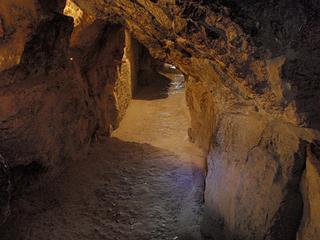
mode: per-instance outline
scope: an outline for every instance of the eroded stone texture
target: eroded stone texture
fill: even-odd
[[[213,130],[215,127],[217,119],[215,113],[215,100],[213,95],[208,92],[208,86],[202,81],[198,79],[192,78],[190,75],[186,80],[186,102],[187,102],[191,117],[191,124],[192,128],[190,128],[188,133],[190,140],[200,146],[206,151],[208,151],[211,143]]]
[[[25,44],[19,65],[1,73],[0,92],[0,116],[1,138],[0,151],[11,160],[8,163],[11,168],[18,168],[36,163],[40,165],[42,170],[60,171],[61,165],[81,152],[94,136],[98,134],[107,134],[118,125],[132,95],[135,80],[131,86],[131,79],[137,78],[134,63],[138,61],[134,59],[136,45],[127,33],[127,48],[124,56],[124,47],[126,39],[124,28],[118,25],[108,24],[102,21],[92,22],[81,29],[84,34],[80,41],[76,32],[71,36],[73,30],[71,19],[56,13],[52,13],[38,23],[30,41]],[[69,41],[71,37],[72,51],[69,53]]]
[[[46,168],[59,169],[59,165],[79,153],[89,141],[91,136],[92,128],[91,116],[88,109],[88,96],[86,90],[86,84],[81,77],[76,68],[67,58],[67,52],[70,35],[72,31],[72,21],[67,17],[60,15],[55,15],[50,19],[46,19],[41,22],[32,39],[27,44],[19,65],[1,73],[0,92],[1,105],[0,110],[1,145],[0,152],[10,159],[8,163],[11,168],[19,166],[26,166],[35,162]]]
[[[303,202],[299,189],[300,180],[305,166],[306,152],[306,141],[298,136],[295,128],[287,123],[275,121],[269,122],[262,116],[255,114],[246,115],[227,114],[219,125],[219,129],[214,139],[214,143],[208,159],[208,170],[206,195],[205,196],[206,208],[203,231],[215,239],[295,239],[296,232],[299,226],[299,221],[302,215]]]
[[[59,4],[41,2],[32,2],[39,7],[43,6],[40,18],[35,26],[30,27],[30,36],[26,38],[14,37],[21,41],[21,45],[15,47],[23,49],[23,54],[13,54],[18,58],[17,65],[0,73],[0,152],[10,159],[7,164],[12,170],[14,190],[18,192],[28,185],[36,185],[35,181],[27,184],[34,174],[48,173],[44,176],[54,176],[67,166],[69,161],[86,152],[88,144],[99,135],[108,135],[117,127],[125,112],[137,81],[139,48],[138,44],[122,26],[95,19],[89,15],[82,15],[81,24],[74,30],[72,19],[57,13],[62,11]],[[5,49],[10,50],[6,44],[0,45]],[[20,32],[26,33],[23,27]],[[6,207],[2,201],[0,206]]]
[[[220,84],[218,92],[225,91],[225,94],[234,95],[236,103],[243,101],[277,117],[282,117],[287,121],[308,126],[312,125],[308,115],[299,110],[299,104],[298,97],[300,89],[308,88],[309,84],[313,81],[311,76],[316,76],[315,69],[304,74],[305,81],[299,81],[299,87],[292,83],[294,77],[285,77],[284,70],[280,69],[277,83],[271,83],[272,73],[268,66],[269,62],[281,55],[285,60],[278,63],[280,68],[287,65],[287,61],[299,60],[294,51],[306,52],[312,45],[305,42],[300,45],[300,38],[306,38],[305,34],[297,28],[291,31],[293,26],[304,26],[315,33],[306,37],[318,45],[317,28],[317,16],[313,11],[309,12],[307,7],[297,1],[292,2],[284,1],[277,3],[268,2],[251,4],[247,1],[221,1],[217,4],[194,1],[179,2],[161,1],[154,2],[146,1],[114,1],[106,2],[77,0],[81,8],[101,18],[118,19],[124,21],[126,25],[141,42],[150,49],[151,53],[154,57],[174,63],[184,72],[203,80],[206,72],[215,70],[221,77],[215,81]],[[206,63],[202,61],[202,67],[205,71],[195,73],[189,68],[194,68],[195,62],[190,63],[190,59],[208,59]],[[313,102],[316,100],[308,95],[303,98]],[[317,59],[317,51],[311,54]],[[246,13],[250,18],[245,18]],[[316,110],[309,113],[315,114]],[[284,16],[288,16],[289,22]],[[233,104],[229,100],[227,104]],[[275,7],[279,11],[274,11]]]
[[[32,34],[33,27],[30,28],[31,25],[36,25],[38,20],[37,19],[38,16],[37,11],[38,3],[32,0],[28,1],[10,1],[9,0],[1,2],[0,9],[1,27],[2,31],[0,42],[0,71],[11,67],[19,63],[22,54],[24,49],[25,44],[30,38]]]
[[[320,215],[318,214],[320,211],[320,171],[319,152],[319,142],[315,141],[310,144],[307,151],[307,155],[306,170],[303,177],[301,186],[301,190],[303,195],[304,203],[304,214],[298,234],[296,239],[302,240],[315,239],[319,238],[320,234]]]
[[[31,163],[35,161],[55,166],[57,159],[66,159],[98,133],[110,133],[117,125],[127,105],[129,96],[127,59],[124,59],[125,27],[148,49],[155,59],[175,64],[188,78],[187,87],[187,97],[192,119],[192,127],[189,132],[191,139],[207,150],[212,146],[208,159],[208,171],[206,197],[206,224],[203,228],[207,234],[219,239],[241,238],[246,239],[294,239],[302,213],[302,200],[298,188],[306,160],[306,139],[300,134],[311,135],[319,128],[319,42],[319,8],[316,1],[237,1],[171,1],[117,0],[111,1],[73,0],[82,12],[76,20],[77,30],[73,32],[71,39],[72,52],[69,56],[58,50],[65,47],[70,29],[66,27],[63,34],[56,34],[56,28],[41,25],[44,21],[61,23],[58,18],[43,20],[38,13],[39,6],[45,13],[55,8],[58,13],[61,7],[49,1],[16,1],[1,3],[0,14],[4,33],[0,45],[0,56],[8,61],[0,61],[1,70],[21,62],[18,67],[1,74],[0,91],[1,100],[0,113],[1,140],[0,149],[9,156],[11,166]],[[304,184],[303,193],[304,205],[314,209],[316,178],[307,162]],[[306,209],[300,231],[302,239],[317,240],[316,219]],[[30,46],[24,46],[34,36],[38,36]],[[63,41],[55,41],[62,36]],[[309,127],[313,129],[304,129],[298,127]]]
[[[113,130],[117,128],[120,121],[124,115],[134,91],[137,80],[139,69],[138,60],[141,47],[121,25],[109,23],[101,20],[97,20],[90,15],[84,14],[79,25],[74,29],[71,39],[71,59],[79,66],[82,76],[87,81],[89,94],[95,101],[99,122],[97,127],[98,131],[98,135],[107,135],[111,134]]]
[[[6,162],[4,158],[0,155],[0,224],[1,224],[5,221],[9,214],[9,209],[10,191],[10,182],[9,169]]]
[[[3,21],[4,20],[0,19],[0,39],[3,39],[4,37],[5,31],[4,30]]]
[[[140,53],[142,48],[140,44],[134,39],[128,31],[125,31],[125,49],[124,49],[122,61],[118,68],[119,72],[118,78],[115,85],[115,93],[117,101],[116,103],[118,107],[118,120],[117,118],[118,124],[122,120],[130,101],[133,97],[138,83],[138,79],[140,68],[141,68],[140,63]]]
[[[18,64],[19,63],[27,42],[31,40],[35,30],[41,21],[46,18],[51,14],[50,10],[52,11],[61,12],[65,3],[65,0],[54,0],[50,1],[46,0],[2,0],[0,6],[0,56],[0,71],[7,69]]]
[[[282,96],[275,92],[275,96],[279,98],[280,107],[289,114],[288,119],[294,119],[290,112],[293,107],[298,113],[296,122],[301,125],[319,129],[319,113],[318,109],[319,81],[318,83],[319,70],[316,66],[320,60],[320,24],[319,5],[312,1],[287,0],[277,1],[267,1],[259,2],[232,0],[227,5],[232,9],[231,19],[240,25],[256,46],[258,54],[264,59],[275,59],[282,57],[284,62],[280,64],[280,78],[279,85],[282,90]],[[270,81],[268,88],[274,89]]]
[[[84,15],[83,11],[73,2],[71,0],[67,0],[66,5],[64,9],[64,15],[72,17],[74,21],[74,27],[78,27],[83,21]]]
[[[237,236],[247,239],[284,239],[285,228],[289,239],[293,238],[297,230],[302,210],[302,203],[298,187],[305,160],[302,140],[297,135],[298,130],[288,124],[318,128],[318,95],[319,84],[316,80],[318,68],[312,65],[319,62],[318,46],[320,39],[318,35],[319,17],[313,2],[305,3],[298,1],[266,1],[262,2],[242,1],[221,1],[214,3],[210,1],[120,1],[89,1],[75,0],[81,8],[99,18],[105,18],[122,22],[150,51],[154,58],[173,63],[189,77],[187,96],[192,118],[191,138],[205,148],[209,146],[212,134],[216,132],[227,134],[227,122],[226,114],[231,112],[236,120],[245,114],[254,119],[256,115],[261,117],[250,124],[245,122],[233,123],[237,132],[247,139],[237,140],[238,147],[222,157],[214,154],[208,158],[208,174],[206,196],[206,206],[212,210],[211,217],[220,214],[209,228],[218,230],[222,226],[228,228],[223,236]],[[260,137],[254,137],[262,123],[269,132],[263,134],[261,142],[257,142]],[[228,135],[221,144],[221,149],[229,149],[228,141],[235,141],[233,135]],[[252,141],[259,145],[249,155],[246,151]],[[255,203],[262,208],[246,212]],[[221,162],[221,169],[209,167]],[[291,174],[290,169],[297,169],[297,174]],[[226,186],[230,186],[233,191],[226,191]],[[285,204],[287,197],[293,200]],[[213,142],[219,141],[214,134]],[[283,224],[279,224],[279,219],[283,219]],[[246,229],[251,223],[253,228]],[[229,210],[228,200],[232,206]],[[220,176],[212,178],[216,173]],[[243,182],[241,187],[236,184]],[[219,197],[220,191],[224,198]],[[230,168],[225,163],[230,162]],[[280,126],[286,127],[281,131]],[[290,141],[283,140],[290,137]],[[247,187],[252,189],[244,191]],[[239,196],[238,191],[243,191]],[[270,126],[277,128],[272,130]],[[282,176],[277,180],[278,175]]]

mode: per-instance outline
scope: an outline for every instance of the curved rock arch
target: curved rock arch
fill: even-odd
[[[310,198],[320,178],[312,171],[318,167],[319,110],[319,84],[317,80],[319,57],[319,8],[315,1],[266,1],[260,4],[249,1],[218,1],[214,4],[209,1],[178,1],[162,0],[156,1],[134,0],[94,1],[74,0],[84,12],[93,19],[121,23],[148,49],[154,58],[173,63],[188,76],[188,88],[187,97],[192,117],[191,138],[208,152],[208,172],[205,197],[206,207],[203,229],[206,234],[224,239],[294,239],[302,216],[302,198],[308,209],[304,208],[303,223],[298,233],[301,239],[317,239],[319,232],[319,220],[314,214],[318,197]],[[68,159],[88,142],[96,127],[97,112],[90,115],[90,108],[96,105],[87,91],[88,86],[78,68],[69,73],[70,62],[66,61],[68,43],[72,28],[70,19],[61,16],[63,1],[27,1],[22,8],[21,1],[5,2],[4,6],[14,7],[12,20],[6,13],[0,23],[0,51],[2,56],[12,56],[8,64],[0,62],[1,69],[13,67],[1,73],[0,96],[3,104],[0,108],[0,122],[2,142],[0,149],[6,155],[16,157],[8,164],[12,167],[31,164],[35,161],[44,162],[49,166],[55,166]],[[57,106],[57,112],[65,110],[67,106],[78,114],[57,117],[52,126],[41,121],[51,119],[52,113],[42,109],[52,109]],[[58,40],[49,46],[51,59],[42,58],[42,51],[47,45],[30,44],[30,39],[36,43],[43,43],[43,39]],[[46,142],[48,135],[66,122],[72,125],[71,129],[63,128]],[[16,52],[8,52],[12,39],[18,39]],[[44,65],[30,61],[33,55],[45,61]],[[70,81],[65,82],[57,80],[57,72]],[[46,107],[33,110],[32,104]],[[54,25],[54,35],[47,30]],[[301,196],[299,188],[300,184],[304,186]],[[63,144],[58,142],[67,134]],[[18,151],[13,155],[13,144]],[[30,120],[29,115],[38,117]],[[45,89],[61,89],[49,91]]]

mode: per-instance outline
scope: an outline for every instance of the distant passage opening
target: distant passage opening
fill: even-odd
[[[134,191],[129,201],[123,203],[126,207],[133,208],[138,204],[144,212],[136,216],[137,221],[145,224],[139,229],[135,228],[132,232],[128,233],[129,239],[140,231],[152,233],[148,236],[140,239],[200,239],[200,222],[201,206],[203,198],[204,180],[203,158],[201,150],[189,141],[188,132],[190,125],[189,110],[186,103],[185,88],[185,75],[174,65],[154,59],[146,48],[141,45],[138,54],[138,64],[135,64],[137,72],[137,79],[134,83],[134,93],[125,114],[118,127],[112,134],[113,139],[138,144],[142,149],[138,151],[125,145],[119,146],[119,153],[113,155],[118,155],[125,160],[125,173],[124,177],[130,179],[129,184],[133,186]],[[117,150],[117,145],[112,147]],[[128,52],[127,56],[132,55]],[[148,228],[153,229],[151,232]],[[135,194],[138,190],[139,194]]]
[[[132,97],[135,99],[142,99],[149,100],[162,98],[166,98],[170,95],[177,93],[183,93],[185,85],[185,78],[181,71],[177,69],[174,65],[167,63],[160,62],[151,58],[147,56],[143,56],[139,73],[139,78],[137,86],[135,95]]]
[[[184,147],[184,141],[189,143],[188,134],[188,129],[190,126],[190,121],[189,110],[186,103],[185,92],[185,76],[177,67],[170,63],[162,62],[152,57],[146,48],[138,44],[139,49],[133,52],[138,56],[134,60],[138,62],[135,65],[136,79],[131,81],[134,89],[130,103],[126,112],[120,122],[119,126],[112,135],[124,140],[139,142],[144,142],[170,150],[175,150],[180,147]],[[129,48],[126,45],[127,56],[133,55],[128,52]]]

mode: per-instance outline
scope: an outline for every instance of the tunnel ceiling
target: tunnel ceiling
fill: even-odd
[[[219,89],[217,95],[217,102],[223,102],[224,108],[230,105],[251,105],[263,112],[303,126],[318,127],[319,117],[312,103],[317,102],[316,98],[310,94],[310,90],[319,91],[319,85],[316,80],[319,73],[315,64],[319,59],[319,50],[313,47],[319,45],[319,17],[317,1],[265,1],[261,2],[232,0],[226,1],[182,1],[164,0],[154,1],[136,0],[132,1],[118,0],[109,1],[93,0],[74,0],[87,14],[99,18],[122,22],[134,35],[141,42],[146,46],[154,57],[175,64],[184,72],[199,80],[207,81],[212,93]],[[312,61],[308,56],[313,55]]]
[[[121,23],[126,26],[137,39],[148,48],[153,57],[163,61],[172,63],[196,81],[202,81],[210,94],[215,96],[216,109],[235,111],[241,106],[248,106],[255,111],[259,111],[269,116],[283,119],[296,125],[320,129],[320,115],[317,104],[320,88],[318,83],[319,69],[317,65],[320,59],[320,35],[319,6],[315,0],[304,1],[296,0],[267,1],[259,2],[249,0],[185,1],[161,0],[157,1],[143,0],[69,0],[77,4],[86,17],[82,17],[84,21],[102,20]],[[62,12],[65,0],[50,1],[46,0],[11,1],[7,0],[0,6],[0,71],[19,63],[26,42],[30,40],[40,23],[51,11]],[[75,19],[78,23],[82,19]]]

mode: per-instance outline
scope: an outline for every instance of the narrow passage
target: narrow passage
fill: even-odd
[[[190,122],[183,88],[182,75],[169,74],[172,81],[150,81],[150,85],[141,88],[136,96],[132,101],[122,122],[111,138],[101,140],[92,146],[89,155],[77,161],[65,171],[59,179],[36,194],[32,194],[26,199],[16,203],[23,212],[18,218],[11,220],[8,224],[12,229],[7,228],[1,233],[4,239],[43,240],[110,240],[152,240],[200,239],[199,228],[203,188],[203,157],[200,150],[188,141],[187,130]]]

